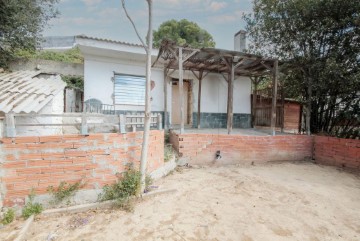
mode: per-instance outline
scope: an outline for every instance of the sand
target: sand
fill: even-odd
[[[39,216],[30,229],[27,240],[142,240],[195,240],[253,241],[276,240],[326,241],[335,240],[360,240],[360,180],[359,176],[329,167],[318,166],[310,163],[278,163],[255,166],[233,166],[188,168],[177,171],[165,178],[157,181],[160,189],[177,188],[176,193],[162,195],[137,203],[134,213],[128,213],[118,210],[102,210],[70,215],[59,215],[52,217]]]

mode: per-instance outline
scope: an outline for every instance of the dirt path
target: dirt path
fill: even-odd
[[[177,172],[157,182],[163,188],[175,188],[179,191],[174,194],[168,194],[143,201],[136,206],[134,213],[128,213],[113,210],[93,212],[49,218],[41,217],[33,225],[29,233],[29,240],[47,240],[47,237],[54,237],[52,240],[164,240],[194,241],[203,240],[232,240],[236,241],[275,240],[327,241],[332,240],[360,240],[360,180],[357,176],[339,171],[330,167],[323,167],[310,164],[297,164],[283,163],[269,165],[241,167],[233,166],[184,169],[181,173]]]

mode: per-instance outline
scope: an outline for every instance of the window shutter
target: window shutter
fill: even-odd
[[[114,80],[115,78],[114,85],[114,98],[115,104],[136,105],[145,105],[145,81],[146,83],[145,77],[141,76],[124,75],[116,74]]]

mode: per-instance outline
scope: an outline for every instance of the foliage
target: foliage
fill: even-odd
[[[31,59],[39,59],[55,61],[69,63],[78,63],[82,64],[84,62],[84,58],[79,48],[77,47],[64,51],[55,51],[45,50],[41,51],[37,50],[38,51],[30,50],[19,50],[15,52],[16,57]]]
[[[28,197],[29,197],[29,200],[25,205],[22,210],[22,216],[26,219],[30,217],[31,215],[36,214],[34,215],[39,214],[41,213],[43,209],[42,205],[38,203],[34,203],[35,194],[36,193],[32,190]]]
[[[278,0],[254,0],[254,14],[243,17],[247,23],[247,30],[251,38],[250,51],[272,57],[277,57],[283,62],[282,69],[283,74],[281,81],[289,97],[298,99],[306,103],[305,110],[312,115],[310,126],[313,133],[326,133],[342,137],[354,137],[352,133],[357,134],[356,129],[360,122],[360,114],[359,110],[360,100],[359,92],[360,88],[360,34],[360,1],[354,0],[345,1],[331,0],[296,0],[292,1]]]
[[[169,39],[175,41],[179,45],[183,46],[184,45],[188,45],[194,48],[211,47],[215,47],[215,43],[212,36],[205,30],[201,28],[194,22],[189,21],[185,19],[178,21],[173,19],[165,22],[160,25],[158,29],[154,31],[153,35],[154,43],[154,47],[159,47],[163,39]]]
[[[126,209],[131,210],[132,205],[130,200],[132,196],[135,196],[140,188],[140,181],[141,175],[139,171],[134,170],[132,166],[129,166],[127,172],[126,170],[115,184],[109,185],[104,186],[103,191],[99,197],[100,201],[113,200],[117,200],[116,206],[123,208],[125,211]],[[147,175],[145,185],[146,186],[145,190],[147,190],[149,186],[152,182],[152,179]]]
[[[10,209],[7,210],[3,217],[1,221],[1,223],[5,225],[9,224],[14,220],[15,216],[15,212],[14,210],[10,208]]]
[[[52,194],[54,201],[53,200],[54,204],[62,203],[61,202],[68,199],[74,195],[78,191],[81,186],[81,182],[80,181],[73,184],[69,184],[65,182],[61,182],[57,188],[56,189],[52,186],[51,185],[48,189],[48,192]]]
[[[8,62],[14,58],[15,51],[20,50],[35,50],[36,47],[41,40],[41,34],[50,19],[56,17],[58,13],[54,6],[59,0],[45,0],[41,1],[27,0],[0,0],[0,67],[6,66]]]
[[[173,156],[174,155],[174,151],[172,145],[170,144],[166,145],[165,144],[164,151],[164,161],[166,162],[170,160]]]
[[[83,90],[84,90],[84,77],[82,76],[64,75],[61,76],[63,81],[66,82],[69,87],[77,88]]]

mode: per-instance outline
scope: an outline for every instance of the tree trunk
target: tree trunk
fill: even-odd
[[[312,77],[310,76],[308,76],[308,86],[307,91],[308,97],[307,102],[306,119],[306,126],[307,130],[306,131],[307,135],[311,135],[311,121],[312,103],[312,83],[313,85]]]
[[[152,60],[151,57],[153,41],[152,20],[152,0],[147,0],[148,4],[149,18],[148,26],[147,43],[146,52],[147,56],[146,67],[146,82],[145,105],[145,113],[144,128],[142,148],[140,164],[141,180],[141,195],[145,190],[146,171],[147,163],[147,158],[149,142],[150,129],[151,117],[151,92],[150,94],[151,88],[151,64]]]

